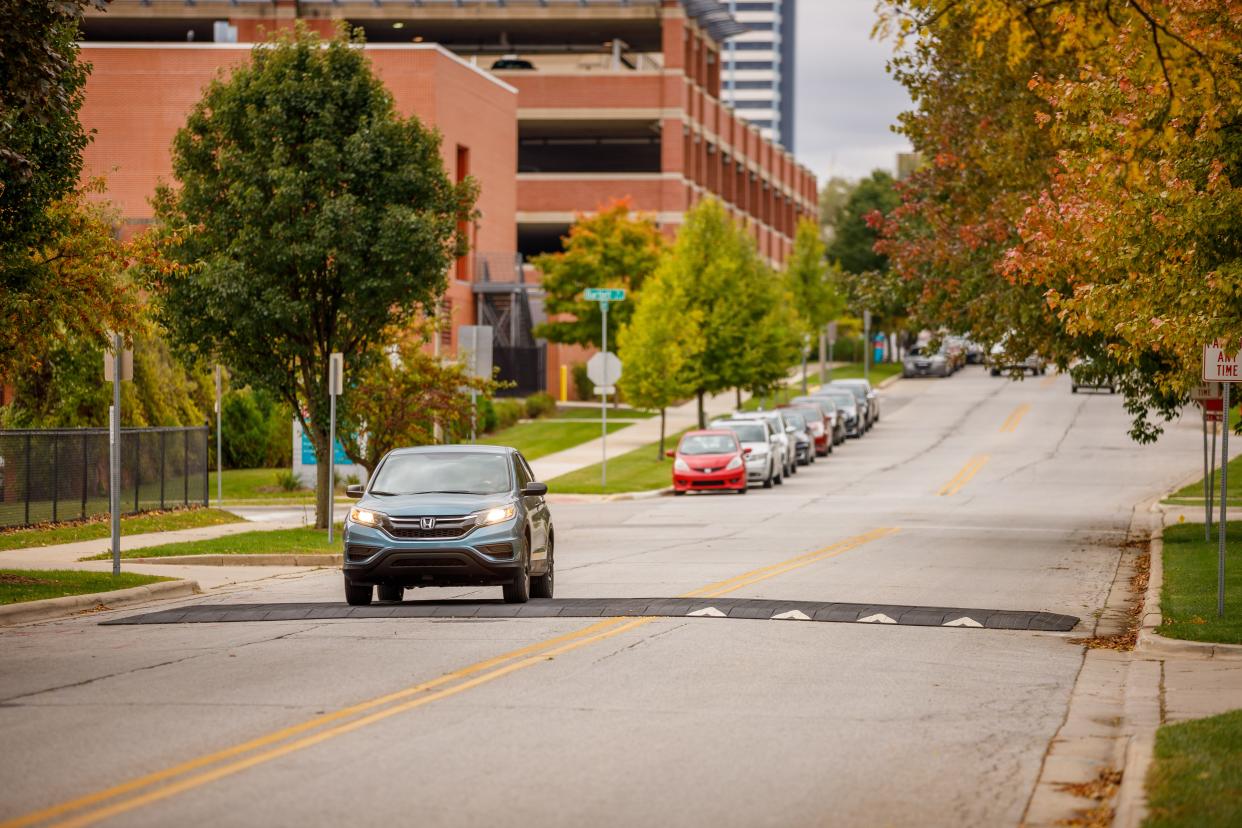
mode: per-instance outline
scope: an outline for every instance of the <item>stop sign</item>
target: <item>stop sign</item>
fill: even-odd
[[[620,378],[622,374],[622,362],[616,355],[609,352],[600,352],[592,356],[586,367],[588,377],[594,384],[602,386],[610,386],[615,384]]]

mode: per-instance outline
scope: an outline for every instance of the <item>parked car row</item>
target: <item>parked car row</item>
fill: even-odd
[[[880,420],[879,396],[866,380],[838,380],[771,410],[738,411],[726,418],[715,419],[704,429],[687,432],[668,456],[674,458],[672,477],[674,495],[682,495],[691,491],[730,491],[744,494],[753,486],[772,488],[833,451],[848,439],[862,437]]]

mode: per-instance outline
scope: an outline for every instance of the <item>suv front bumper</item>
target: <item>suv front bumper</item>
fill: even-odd
[[[346,524],[344,536],[345,548],[343,563],[344,575],[358,584],[416,586],[498,585],[511,583],[524,564],[525,538],[521,518],[515,518],[500,524],[475,529],[460,538],[417,540],[393,538],[380,529],[350,522]]]

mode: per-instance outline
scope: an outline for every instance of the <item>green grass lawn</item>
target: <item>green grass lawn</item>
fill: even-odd
[[[598,463],[547,481],[551,493],[605,494],[653,490],[671,486],[672,460],[664,457],[657,458],[658,444],[654,442],[608,460],[608,488],[600,487],[601,467]],[[682,432],[668,436],[665,444],[667,449],[675,448]]]
[[[223,471],[223,500],[228,501],[255,501],[272,500],[280,502],[314,502],[314,489],[298,489],[291,491],[284,490],[277,484],[277,475],[286,469],[231,469]],[[217,491],[217,475],[213,470],[209,477],[209,497],[215,499]]]
[[[1195,826],[1242,826],[1242,709],[1217,716],[1160,727],[1157,733],[1154,759],[1146,780],[1149,814],[1143,824],[1144,828],[1177,828]]]
[[[1181,505],[1198,505],[1201,509],[1205,500],[1204,492],[1203,479],[1183,488],[1169,496],[1164,502]],[[1228,506],[1242,505],[1242,455],[1230,461],[1228,468],[1229,491]],[[1220,485],[1220,469],[1218,468],[1215,475],[1215,494],[1213,498],[1214,505],[1219,503]],[[1236,440],[1242,441],[1242,437],[1231,435],[1231,441]]]
[[[106,515],[86,521],[9,530],[0,532],[0,550],[30,548],[110,537],[110,521]],[[172,511],[147,513],[121,517],[121,532],[125,535],[178,530],[238,522],[243,519],[228,512],[212,508],[199,508]]]
[[[573,447],[597,438],[601,435],[601,422],[558,422],[539,420],[526,423],[520,423],[509,428],[484,436],[479,442],[494,445],[510,446],[518,449],[529,461]],[[615,423],[609,420],[608,433],[628,427],[631,423]]]
[[[342,534],[339,525],[333,543],[328,545],[326,530],[306,528],[246,532],[212,539],[175,543],[122,551],[123,558],[137,558],[197,555],[307,554],[329,554],[342,552]],[[105,552],[82,560],[97,560],[110,558],[110,553]]]
[[[1242,643],[1242,567],[1237,563],[1242,555],[1242,521],[1229,521],[1227,529],[1225,615],[1223,619],[1217,617],[1217,578],[1218,540],[1214,531],[1211,541],[1204,541],[1204,527],[1200,524],[1179,524],[1165,528],[1163,555],[1164,576],[1161,606],[1164,622],[1157,632],[1168,637],[1196,641],[1226,643]]]
[[[103,592],[140,586],[156,582],[176,579],[130,573],[125,573],[115,576],[110,573],[66,570],[34,570],[0,569],[0,604],[9,604],[68,596]]]
[[[869,380],[873,386],[893,376],[902,374],[902,363],[881,363],[870,366],[869,373]],[[831,371],[829,380],[846,379],[858,379],[863,378],[863,367],[861,363],[852,363],[842,366],[834,367]],[[811,372],[812,379],[817,379],[818,375],[817,370]]]

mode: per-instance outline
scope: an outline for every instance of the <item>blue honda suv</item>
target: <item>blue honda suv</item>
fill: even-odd
[[[348,496],[359,499],[344,524],[344,594],[349,605],[370,605],[376,587],[380,601],[400,601],[406,588],[428,586],[502,585],[505,602],[524,603],[531,597],[552,598],[554,583],[554,533],[546,501],[547,485],[536,481],[527,461],[514,448],[471,445],[449,445],[394,449],[381,459],[366,486],[348,486]]]

